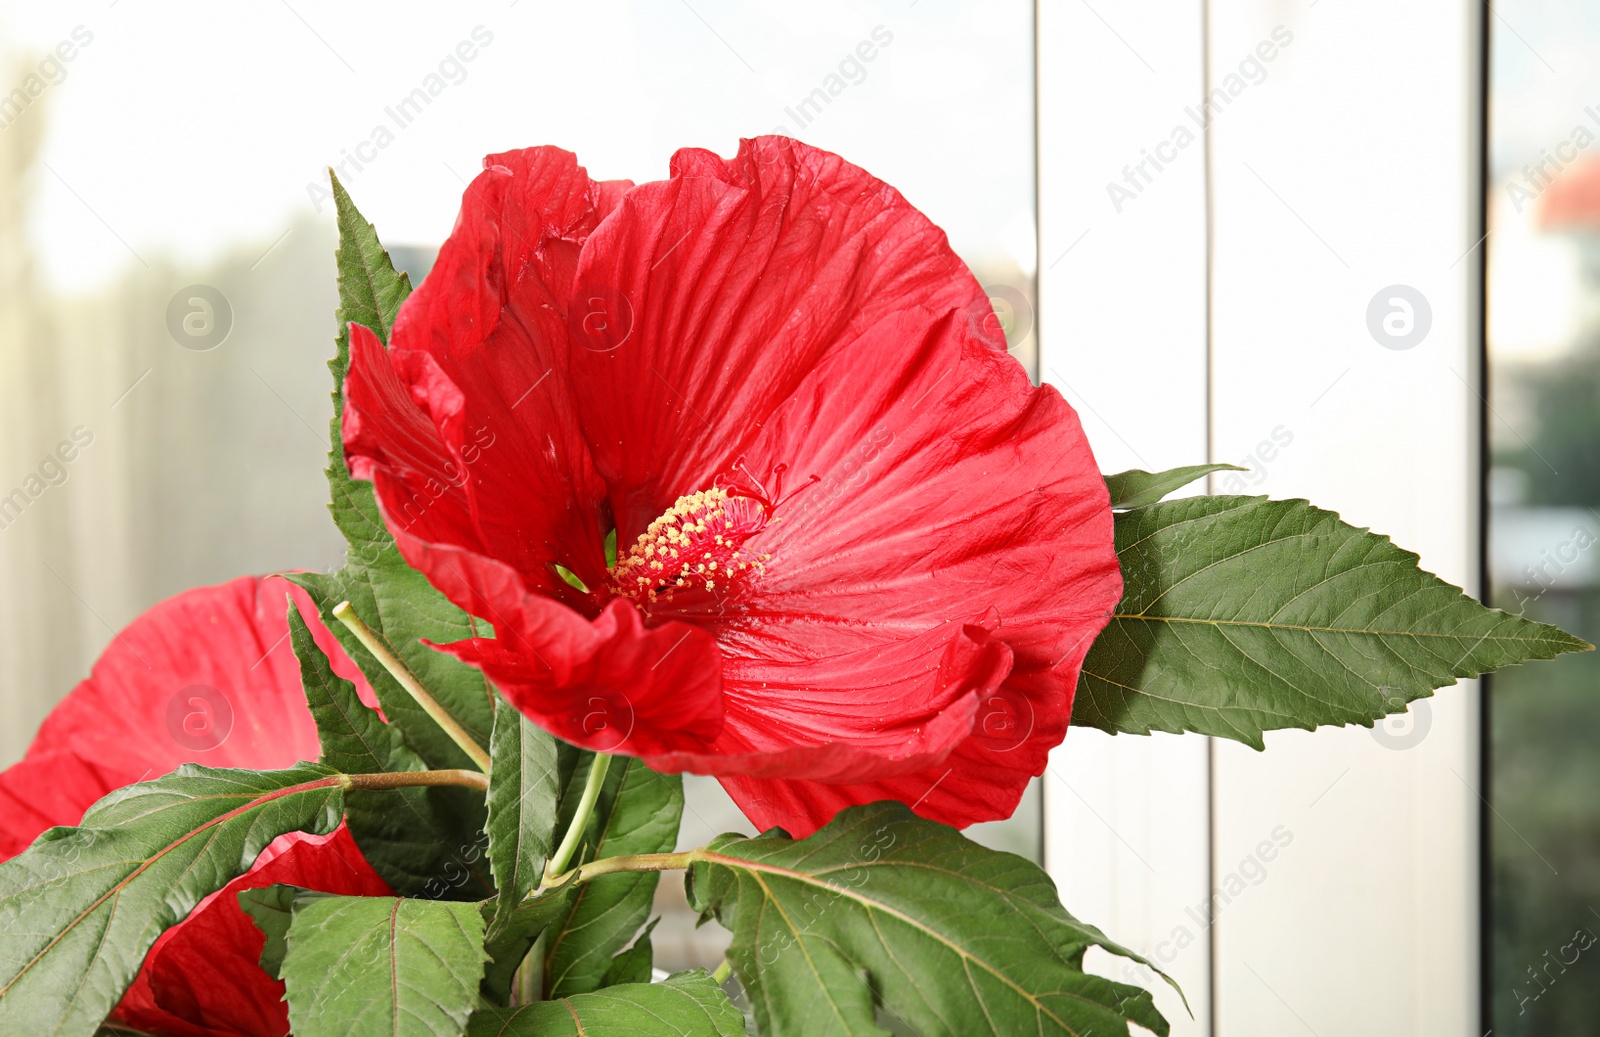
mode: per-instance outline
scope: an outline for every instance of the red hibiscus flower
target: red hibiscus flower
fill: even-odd
[[[1005,351],[987,297],[936,227],[890,187],[838,157],[779,136],[745,141],[732,161],[701,150],[679,151],[662,183],[592,182],[570,153],[547,147],[489,156],[429,277],[402,307],[387,352],[371,332],[353,327],[343,438],[352,472],[371,481],[405,558],[457,605],[493,624],[496,634],[443,647],[483,669],[517,708],[560,737],[590,749],[639,755],[658,770],[715,774],[754,823],[806,835],[848,804],[899,798],[927,817],[958,825],[1008,816],[1065,731],[1081,661],[1121,593],[1107,493],[1075,414],[1053,388],[1035,388]]]
[[[16,855],[51,825],[76,825],[88,807],[114,789],[167,774],[183,763],[258,769],[281,768],[318,757],[319,741],[288,641],[284,593],[289,590],[337,673],[355,682],[364,701],[376,705],[369,685],[317,617],[308,595],[284,582],[243,577],[225,584],[190,590],[156,605],[116,636],[85,679],[51,712],[23,760],[0,774],[0,862]],[[238,891],[282,883],[347,895],[390,894],[342,826],[328,837],[295,833],[278,838],[246,873],[197,905],[185,921],[160,936],[112,1018],[137,1030],[180,1037],[281,1037],[289,1031],[282,985],[258,967],[265,938],[237,904]]]

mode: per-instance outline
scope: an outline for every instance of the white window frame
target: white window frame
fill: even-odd
[[[1471,590],[1479,587],[1482,381],[1481,154],[1484,20],[1476,5],[1400,1],[1302,5],[1258,0],[1174,7],[1121,0],[1040,0],[1037,12],[1040,373],[1076,406],[1105,471],[1248,459],[1259,482],[1245,492],[1307,498],[1420,553],[1424,566]],[[1159,985],[1156,999],[1177,1035],[1307,1033],[1480,1034],[1479,700],[1468,681],[1414,707],[1404,727],[1269,733],[1266,752],[1194,736],[1114,737],[1075,728],[1055,755],[1044,784],[1045,860],[1070,910],[1163,965],[1185,989],[1194,1019]],[[1383,349],[1366,326],[1369,300],[1390,284],[1415,286],[1431,304],[1431,330],[1418,346]],[[1267,76],[1234,95],[1203,129],[1188,115],[1281,25],[1294,37],[1261,63]],[[1196,135],[1172,160],[1134,168],[1182,124]],[[1139,189],[1114,202],[1108,183],[1126,185],[1124,166]],[[1097,956],[1090,966],[1125,979],[1120,961]],[[1207,926],[1204,906],[1217,888],[1225,893]]]

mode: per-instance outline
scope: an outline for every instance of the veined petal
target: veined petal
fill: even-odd
[[[850,350],[860,334],[885,314],[919,305],[934,312],[989,304],[980,286],[949,247],[945,235],[893,188],[833,154],[779,136],[744,140],[732,161],[698,149],[681,150],[672,161],[672,179],[635,187],[585,244],[576,278],[630,314],[627,339],[609,350],[573,349],[572,384],[584,432],[607,485],[622,544],[631,541],[679,496],[704,487],[753,443],[766,419],[819,363]]]
[[[0,774],[0,861],[22,852],[47,827],[77,825],[86,809],[113,789],[160,777],[184,763],[252,769],[280,768],[319,756],[319,738],[300,683],[300,668],[290,645],[286,613],[291,596],[336,674],[355,683],[361,700],[376,709],[376,695],[329,630],[321,624],[307,593],[284,580],[242,577],[225,584],[189,590],[155,605],[114,637],[91,671],[51,712],[23,760]],[[372,896],[388,892],[343,827],[327,838],[291,833],[272,843],[249,873],[197,905],[189,917],[159,938],[118,1009],[118,1019],[138,1029],[184,1037],[282,1037],[288,1030],[281,990],[258,966],[262,935],[236,905],[236,890],[282,882],[333,892]]]

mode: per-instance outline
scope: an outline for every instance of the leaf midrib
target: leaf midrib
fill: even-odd
[[[963,961],[976,964],[1011,989],[1033,1007],[1036,1012],[1051,1019],[1067,1033],[1077,1035],[1078,1031],[1046,1006],[1037,998],[988,962],[919,921],[884,903],[857,895],[854,891],[821,881],[811,874],[722,854],[708,850],[696,852],[696,859],[737,870],[741,869],[780,876],[803,884],[828,890],[855,901],[868,911],[877,910],[923,933],[959,956]],[[787,916],[763,880],[756,876],[757,882],[788,922]],[[790,927],[803,947],[802,934],[789,922]]]
[[[1459,641],[1468,639],[1471,635],[1459,633],[1442,633],[1408,630],[1352,628],[1275,623],[1259,621],[1202,619],[1190,617],[1155,616],[1113,612],[1111,620],[1131,620],[1144,622],[1185,623],[1209,626],[1229,626],[1252,627],[1310,633],[1325,633],[1422,638],[1434,638]],[[1547,639],[1484,634],[1477,641],[1504,641],[1518,643]]]

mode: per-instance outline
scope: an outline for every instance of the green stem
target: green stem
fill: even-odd
[[[542,1000],[545,950],[549,928],[541,933],[515,973],[514,980],[514,1005],[530,1005]]]
[[[696,859],[696,855],[704,856],[704,848],[696,850],[668,853],[625,855],[601,859],[587,863],[571,872],[559,873],[547,878],[542,888],[547,888],[566,882],[570,876],[575,876],[575,881],[581,884],[603,875],[622,872],[666,871],[686,868]]]
[[[550,885],[552,879],[565,871],[577,849],[602,789],[612,757],[602,753],[596,753],[591,763],[585,786],[576,810],[560,845],[549,860],[541,888]]]
[[[725,957],[722,961],[712,973],[710,978],[719,986],[725,983],[731,974],[732,970],[731,962]]]
[[[426,689],[405,664],[355,613],[349,601],[344,601],[332,608],[332,614],[344,624],[358,640],[483,772],[487,773],[491,766],[490,755]]]
[[[487,776],[479,772],[463,769],[442,769],[425,771],[354,774],[343,775],[345,787],[366,790],[384,790],[415,787],[458,786],[487,790],[489,782]]]

